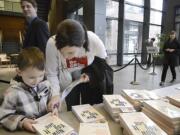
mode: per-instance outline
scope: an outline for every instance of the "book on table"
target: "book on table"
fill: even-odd
[[[111,135],[108,124],[107,122],[103,123],[80,123],[79,134],[80,135]]]
[[[128,103],[130,102],[125,99],[120,95],[103,95],[103,100],[105,107],[106,105],[108,109],[109,108],[112,112],[135,112],[135,110],[132,104]]]
[[[123,91],[122,89],[122,96],[126,98],[135,108],[135,109],[139,111],[139,109],[140,111],[142,107],[142,103],[147,100],[156,100],[161,98],[154,93],[154,92],[146,90],[129,89],[124,89]]]
[[[167,96],[168,99],[170,103],[180,108],[180,93],[178,94],[177,94],[173,96]]]
[[[120,113],[120,117],[121,127],[123,127],[123,131],[124,129],[126,134],[127,133],[129,135],[167,135],[167,133],[165,132],[155,123],[143,113],[141,112],[135,112],[131,113]]]
[[[80,105],[72,106],[72,111],[81,122],[89,123],[94,122],[104,122],[106,121],[104,116],[97,111],[94,107],[88,104],[83,104],[85,105]]]
[[[72,127],[66,123],[56,116],[55,116],[50,113],[49,113],[35,120],[38,122],[35,124],[33,124],[33,126],[39,135],[78,135]]]

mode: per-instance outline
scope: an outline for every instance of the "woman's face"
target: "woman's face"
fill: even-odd
[[[176,35],[174,34],[170,34],[170,39],[173,39],[171,40],[175,39]]]
[[[77,57],[80,52],[81,47],[71,46],[67,46],[62,48],[61,47],[60,51],[64,58],[66,59],[70,59],[74,57]]]

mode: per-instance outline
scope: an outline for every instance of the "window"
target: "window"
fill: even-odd
[[[106,16],[110,17],[114,17],[118,18],[118,15],[119,3],[115,1],[109,0],[107,0],[106,3]]]
[[[156,38],[157,36],[157,35],[161,34],[161,26],[151,25],[150,24],[149,31],[149,38]]]
[[[150,23],[155,24],[161,25],[162,17],[162,12],[156,11],[151,10],[150,13]]]
[[[105,34],[106,34],[105,42],[105,46],[107,50],[108,56],[108,63],[111,65],[116,65],[117,63],[117,49],[118,27],[118,18],[119,6],[119,2],[111,0],[106,0],[106,30]]]
[[[118,29],[118,20],[115,20],[107,19],[106,32],[106,37],[105,44],[106,48],[109,53],[114,52],[112,53],[117,52],[117,43]]]
[[[139,7],[133,6],[126,4],[125,7],[125,19],[130,20],[136,21],[143,22],[144,9]]]
[[[125,2],[126,2],[137,5],[144,6],[144,0],[125,0]]]
[[[154,9],[162,11],[163,1],[164,0],[150,0],[150,6],[153,10]]]
[[[128,63],[131,59],[133,56],[134,58],[134,53],[141,53],[142,47],[142,27],[143,27],[142,23],[138,22],[135,22],[126,20],[124,26],[124,42],[123,51],[124,55],[123,58],[123,62],[124,64]]]

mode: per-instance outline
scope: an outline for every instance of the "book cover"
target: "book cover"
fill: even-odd
[[[155,100],[160,98],[153,92],[146,90],[140,90],[128,89],[124,89],[123,92],[124,94],[134,100]]]
[[[107,105],[108,108],[110,108],[110,110],[120,112],[135,112],[135,110],[133,106],[134,105],[132,105],[125,99],[120,95],[103,95],[103,99],[106,106]]]
[[[120,121],[122,125],[122,126],[126,132],[130,135],[167,135],[164,131],[143,113],[141,112],[135,112],[133,113],[120,113]]]
[[[59,118],[56,116],[50,114],[52,113],[49,113],[35,120],[38,122],[35,124],[33,124],[33,126],[39,135],[78,135],[74,130],[74,129]]]
[[[106,123],[80,123],[79,135],[111,135],[107,121]]]
[[[104,116],[100,114],[97,110],[90,105],[89,104],[86,104],[82,105],[72,106],[72,111],[77,117],[81,122],[88,122],[86,123],[91,122],[105,122],[105,120]]]

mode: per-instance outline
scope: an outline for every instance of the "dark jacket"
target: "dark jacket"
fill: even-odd
[[[177,64],[177,59],[180,52],[180,45],[178,41],[176,40],[178,39],[175,39],[172,41],[171,42],[169,38],[165,43],[163,48],[164,56],[164,64],[166,64],[176,66]],[[175,49],[175,51],[171,52],[167,52],[166,50],[167,48],[171,49]]]
[[[82,74],[83,73],[89,74],[88,75],[90,79],[89,85],[91,88],[90,92],[92,92],[88,94],[92,94],[94,91],[94,95],[99,95],[99,97],[97,96],[94,97],[94,101],[90,102],[93,103],[101,103],[102,101],[102,95],[105,94],[113,94],[113,72],[112,68],[108,65],[104,59],[97,57],[96,56],[92,64],[88,66],[82,70]]]
[[[31,47],[33,46],[38,47],[45,55],[45,51],[47,40],[48,40],[50,35],[49,32],[48,27],[45,21],[42,20],[37,17],[30,23],[30,25],[28,27],[23,44],[23,48]]]

